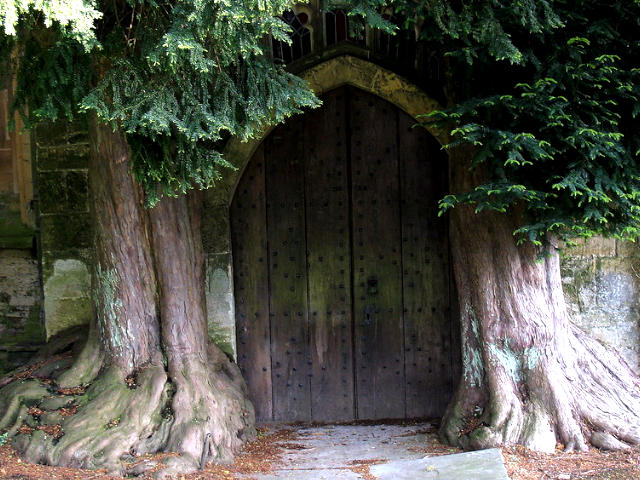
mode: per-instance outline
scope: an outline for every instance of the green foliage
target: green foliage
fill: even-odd
[[[440,87],[449,107],[424,120],[452,130],[453,140],[448,148],[471,143],[476,153],[473,166],[487,172],[485,181],[466,192],[454,192],[441,200],[442,211],[463,204],[504,212],[517,205],[524,215],[518,238],[539,243],[547,231],[566,237],[604,234],[633,239],[640,233],[639,167],[640,57],[640,2],[624,0],[479,0],[471,2],[436,0],[331,0],[323,8],[347,8],[350,14],[389,32],[394,28],[381,16],[389,4],[405,19],[404,28],[416,32],[425,50],[444,68]],[[219,145],[232,134],[248,139],[269,123],[278,123],[303,108],[319,104],[304,82],[272,63],[264,51],[268,35],[288,42],[287,27],[277,16],[292,5],[284,0],[233,1],[229,0],[120,0],[83,5],[76,16],[67,14],[74,1],[0,0],[0,16],[6,35],[0,35],[0,58],[7,59],[13,51],[19,70],[18,106],[29,104],[29,121],[72,117],[80,110],[94,112],[104,121],[126,131],[133,152],[134,171],[143,184],[151,205],[162,195],[177,195],[192,187],[207,188],[220,179],[222,169],[231,167],[219,153]],[[96,20],[94,31],[87,27],[89,19]]]
[[[378,29],[390,34],[396,33],[398,27],[383,17],[382,13],[386,7],[391,3],[387,0],[326,0],[323,5],[326,10],[339,9],[346,9],[350,18],[363,20],[360,22],[350,22],[350,26],[356,27],[364,27],[365,24],[374,29]]]
[[[241,2],[226,0],[121,0],[80,3],[76,0],[0,0],[0,19],[3,23],[5,35],[0,35],[0,59],[6,59],[17,52],[18,87],[15,105],[23,110],[29,104],[28,126],[45,119],[72,118],[80,111],[94,112],[101,120],[125,131],[132,147],[134,172],[145,188],[147,201],[151,206],[163,195],[178,195],[193,187],[208,188],[221,178],[221,169],[232,168],[219,153],[219,143],[232,134],[246,139],[260,132],[265,124],[275,124],[306,107],[315,107],[320,103],[303,81],[273,63],[265,52],[269,36],[289,43],[289,26],[277,17],[292,6],[289,0],[256,0]],[[384,0],[356,0],[342,3],[351,13],[390,31],[392,27],[378,12]]]
[[[20,17],[35,13],[46,28],[55,24],[59,27],[66,30],[68,34],[89,49],[95,45],[94,22],[102,15],[95,7],[94,2],[79,0],[0,0],[0,33],[9,36],[16,35],[16,26],[19,22]]]
[[[192,187],[207,188],[221,177],[220,169],[230,167],[217,150],[218,142],[231,134],[246,138],[256,134],[268,123],[279,123],[302,108],[316,106],[319,102],[303,81],[273,64],[265,54],[265,40],[269,35],[288,41],[288,26],[276,17],[291,4],[282,0],[236,2],[225,0],[182,0],[169,2],[118,0],[98,4],[102,18],[95,27],[96,46],[87,54],[85,25],[49,12],[49,4],[33,4],[31,9],[20,9],[13,42],[3,39],[4,59],[14,44],[19,45],[17,107],[29,105],[29,121],[33,123],[44,119],[71,118],[80,111],[93,111],[101,120],[128,133],[133,151],[133,169],[146,190],[148,203],[154,204],[162,194],[177,195]],[[12,16],[3,19],[11,24]]]
[[[473,204],[478,212],[487,209],[503,212],[516,205],[525,206],[524,222],[516,232],[520,239],[540,243],[546,232],[554,232],[565,238],[601,234],[634,239],[640,234],[640,169],[638,165],[640,146],[638,114],[640,110],[640,7],[638,2],[581,0],[570,2],[557,0],[544,2],[471,2],[455,10],[455,3],[423,2],[423,38],[451,58],[449,92],[450,107],[424,119],[452,130],[453,140],[447,148],[470,143],[476,153],[473,166],[487,171],[485,182],[466,192],[456,192],[444,198],[440,204],[442,212],[459,204]]]
[[[527,51],[516,44],[517,37],[524,35],[534,35],[558,28],[563,25],[563,19],[554,11],[553,0],[478,0],[469,2],[437,0],[423,0],[419,1],[397,0],[392,2],[396,9],[404,14],[408,24],[418,28],[422,40],[430,42],[439,49],[441,55],[461,59],[468,63],[477,62],[493,63],[502,59],[514,64],[523,64],[527,59]]]
[[[8,432],[4,432],[6,433],[0,434],[0,446],[2,446],[6,444],[8,440]]]

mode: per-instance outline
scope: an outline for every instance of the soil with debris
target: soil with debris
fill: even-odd
[[[564,453],[561,445],[555,453],[547,454],[531,451],[521,447],[502,448],[506,467],[511,480],[547,480],[551,479],[564,480],[635,480],[640,479],[640,446],[628,450],[613,452],[606,452],[593,448],[586,452]]]
[[[620,452],[604,452],[594,449],[587,452],[565,453],[560,450],[552,454],[544,454],[527,450],[521,447],[502,448],[507,470],[511,480],[625,480],[640,479],[640,447]],[[208,464],[203,471],[181,476],[178,480],[219,480],[250,479],[252,474],[271,473],[279,464],[286,449],[299,444],[291,443],[301,440],[296,430],[278,427],[263,427],[260,431],[257,439],[247,444],[234,463],[229,465],[216,465]],[[45,478],[55,480],[88,480],[93,479],[116,480],[124,480],[123,477],[109,476],[105,471],[64,468],[23,463],[9,444],[0,447],[0,480],[40,480]],[[461,451],[441,444],[437,441],[431,441],[424,447],[411,447],[426,455],[444,455]],[[369,466],[385,460],[356,461],[345,467],[360,475],[363,480],[376,480],[369,470]]]

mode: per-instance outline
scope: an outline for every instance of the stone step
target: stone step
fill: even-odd
[[[370,466],[370,473],[379,480],[459,480],[465,479],[482,480],[509,480],[505,467],[501,451],[496,448],[436,457],[426,457],[421,459],[401,460],[391,461],[387,463]]]

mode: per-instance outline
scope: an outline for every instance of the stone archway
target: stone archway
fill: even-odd
[[[353,87],[341,87],[323,95],[323,107],[276,127],[256,150],[241,179],[231,208],[238,357],[260,420],[317,421],[429,417],[442,415],[453,392],[456,366],[456,329],[451,321],[447,231],[446,221],[437,218],[437,201],[446,193],[447,163],[435,139],[422,129],[413,129],[414,119],[385,100]]]
[[[229,171],[215,188],[205,192],[204,201],[208,219],[204,223],[203,239],[206,253],[207,271],[207,308],[210,335],[231,355],[236,356],[236,319],[233,277],[233,263],[231,251],[229,209],[239,181],[247,165],[259,146],[274,128],[267,126],[260,136],[246,141],[236,138],[230,139],[224,151],[225,158],[236,167],[236,171]],[[371,93],[387,101],[413,118],[440,108],[438,103],[409,81],[394,73],[364,59],[348,55],[335,57],[314,66],[300,74],[318,95],[344,85],[354,86],[363,91]],[[448,142],[447,132],[429,128],[429,132],[440,144]]]
[[[299,76],[307,81],[312,89],[318,96],[344,85],[349,85],[382,98],[406,113],[413,118],[430,113],[442,107],[419,88],[401,76],[374,63],[349,55],[343,55],[322,62],[300,73]],[[238,182],[242,175],[247,164],[262,141],[267,137],[274,127],[270,125],[265,127],[261,134],[247,140],[235,137],[230,140],[223,152],[224,156],[237,170],[226,174],[223,183],[216,188],[215,203],[226,201],[228,206],[231,202]],[[426,127],[430,134],[441,144],[448,143],[448,132],[432,127]]]

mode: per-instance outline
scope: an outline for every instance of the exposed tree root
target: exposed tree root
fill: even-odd
[[[516,207],[504,214],[489,212],[476,213],[472,206],[458,206],[450,214],[450,232],[454,271],[461,315],[463,371],[459,387],[443,419],[440,433],[443,441],[468,449],[517,444],[539,451],[553,451],[559,443],[567,450],[585,450],[589,444],[602,448],[617,449],[640,443],[640,381],[613,348],[604,346],[571,324],[565,304],[560,273],[560,261],[555,239],[549,236],[546,249],[529,244],[517,246],[513,233],[520,224],[519,219],[523,212]],[[455,147],[450,153],[450,188],[455,192],[465,192],[486,181],[487,176],[482,167],[471,168],[472,146]]]
[[[252,405],[246,400],[244,384],[237,368],[212,344],[208,350],[211,362],[184,362],[181,377],[170,378],[161,362],[147,365],[131,375],[116,366],[102,367],[87,362],[95,359],[95,355],[87,355],[87,348],[83,349],[70,369],[68,361],[59,369],[42,366],[28,371],[29,375],[14,374],[9,382],[0,391],[0,429],[10,432],[14,446],[27,462],[82,468],[104,468],[117,475],[142,474],[153,468],[157,477],[197,470],[206,443],[205,459],[216,461],[229,461],[245,440],[252,438],[254,434]],[[87,379],[97,370],[89,385],[67,385],[72,377]],[[140,461],[142,455],[169,452],[162,460]],[[42,377],[41,370],[48,370],[49,378]],[[211,442],[205,442],[207,433],[211,433]],[[65,384],[60,386],[59,379],[65,379]]]
[[[516,227],[517,212],[506,215],[485,213],[476,215],[466,207],[460,207],[452,216],[452,239],[456,280],[460,301],[463,349],[463,375],[457,392],[445,415],[441,429],[441,438],[448,443],[474,449],[519,443],[533,450],[551,452],[561,443],[567,451],[587,449],[589,444],[608,449],[619,449],[640,443],[640,381],[613,348],[604,346],[571,324],[566,310],[562,289],[558,255],[553,246],[541,257],[541,250],[532,246],[516,246],[512,233]]]
[[[198,359],[190,358],[184,359],[182,371],[189,375],[179,374],[172,377],[177,390],[172,400],[173,420],[167,441],[167,450],[181,452],[181,456],[169,458],[164,462],[167,467],[164,473],[192,471],[206,461],[230,462],[246,440],[254,437],[253,408],[246,398],[244,383],[236,366],[228,361],[226,357],[218,348],[216,367],[212,368]]]
[[[520,444],[534,450],[551,452],[559,442],[569,451],[586,449],[589,443],[597,447],[609,450],[623,449],[640,443],[640,385],[633,373],[614,351],[609,349],[572,327],[566,338],[535,362],[524,353],[509,367],[505,351],[497,357],[489,353],[482,355],[489,360],[484,367],[483,385],[462,384],[444,419],[441,435],[446,442],[473,449],[512,444]],[[484,388],[486,392],[473,392]],[[496,377],[498,381],[492,382],[491,377]],[[498,387],[489,387],[493,382]]]

